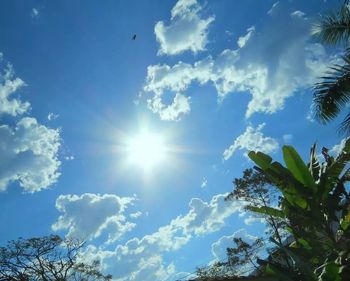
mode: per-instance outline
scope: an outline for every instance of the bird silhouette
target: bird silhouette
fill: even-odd
[[[135,40],[136,39],[136,35],[135,33],[132,37],[132,40]]]

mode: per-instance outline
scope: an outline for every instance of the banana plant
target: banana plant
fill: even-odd
[[[258,167],[276,186],[282,194],[282,201],[278,208],[266,207],[250,207],[251,212],[267,214],[286,221],[287,229],[294,241],[288,245],[274,241],[280,251],[289,258],[291,267],[284,264],[269,263],[266,267],[266,273],[275,275],[282,280],[295,280],[306,281],[350,280],[350,204],[349,195],[346,191],[345,185],[350,179],[350,139],[348,139],[340,154],[335,158],[329,157],[325,163],[319,163],[316,151],[316,144],[311,147],[309,163],[305,163],[295,149],[291,146],[283,146],[283,155],[285,166],[278,162],[273,161],[271,157],[261,152],[252,151],[248,154]]]

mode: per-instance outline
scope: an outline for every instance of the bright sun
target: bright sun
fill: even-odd
[[[156,164],[158,164],[163,160],[164,160],[166,155],[166,151],[163,138],[159,135],[145,131],[134,137],[130,139],[127,145],[127,149],[129,157],[129,161],[133,164],[140,166],[146,173],[152,170]]]

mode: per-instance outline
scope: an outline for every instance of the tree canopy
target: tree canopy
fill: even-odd
[[[21,238],[8,242],[7,247],[0,247],[0,281],[109,281],[113,277],[110,275],[103,275],[99,270],[99,263],[97,260],[90,262],[85,262],[79,254],[79,252],[83,246],[83,243],[70,239],[62,239],[56,235],[25,239]]]

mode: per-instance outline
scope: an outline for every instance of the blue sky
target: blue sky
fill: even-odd
[[[339,50],[322,46],[310,35],[312,23],[321,14],[337,7],[341,1],[239,1],[161,0],[99,1],[5,1],[0,2],[0,154],[0,204],[1,244],[18,237],[31,237],[55,233],[87,240],[86,257],[100,258],[104,271],[113,275],[116,280],[175,280],[216,259],[223,259],[226,248],[234,235],[246,237],[263,235],[264,226],[244,213],[241,202],[224,202],[225,193],[232,191],[232,179],[241,176],[244,169],[253,166],[246,156],[247,150],[261,150],[281,161],[281,147],[285,144],[292,144],[306,160],[311,143],[329,147],[335,155],[343,138],[336,133],[337,121],[323,127],[310,117],[313,85],[331,63],[339,60]]]

